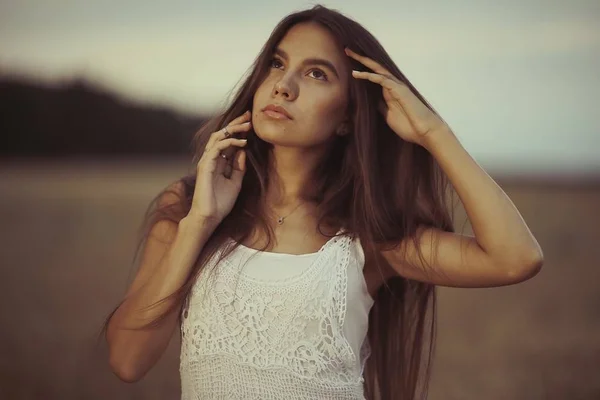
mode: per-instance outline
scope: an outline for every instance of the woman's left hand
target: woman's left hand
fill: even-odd
[[[384,101],[378,107],[390,127],[400,138],[423,146],[428,139],[438,131],[451,129],[415,95],[406,84],[402,82],[378,63],[367,57],[359,55],[346,47],[346,54],[375,72],[351,71],[354,78],[367,80],[379,84],[382,88]]]

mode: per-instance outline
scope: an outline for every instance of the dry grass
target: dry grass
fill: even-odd
[[[186,166],[177,159],[170,162],[124,163],[79,163],[55,165],[36,164],[4,166],[0,172],[0,239],[2,243],[0,288],[3,300],[0,304],[0,399],[162,399],[179,397],[178,362],[178,344],[176,338],[160,362],[140,383],[122,384],[108,369],[104,342],[96,343],[96,336],[106,315],[122,295],[127,282],[137,229],[148,202],[160,189],[185,172]],[[438,341],[430,399],[600,399],[600,306],[600,218],[596,212],[600,203],[600,183],[560,184],[548,182],[515,182],[502,184],[520,210],[544,249],[546,262],[543,271],[533,280],[510,287],[472,290],[440,288]]]

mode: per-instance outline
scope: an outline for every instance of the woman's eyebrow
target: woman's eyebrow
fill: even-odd
[[[325,59],[319,58],[308,58],[302,61],[302,65],[320,65],[326,67],[331,70],[339,80],[339,74],[333,63]],[[289,56],[285,51],[280,48],[276,48],[274,52],[277,55],[281,57],[285,60],[289,60]]]

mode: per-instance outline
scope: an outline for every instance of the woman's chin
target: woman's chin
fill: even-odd
[[[261,124],[261,126],[255,126],[254,129],[256,135],[262,140],[273,145],[286,146],[293,146],[298,144],[294,143],[293,136],[290,131],[280,126],[268,126],[272,124]]]

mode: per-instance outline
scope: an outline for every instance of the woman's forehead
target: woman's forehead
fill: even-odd
[[[291,27],[279,43],[278,47],[291,47],[295,48],[285,48],[286,52],[291,53],[294,49],[301,50],[310,50],[322,53],[321,55],[335,53],[343,53],[343,49],[339,46],[334,37],[326,28],[314,23],[303,23]]]
[[[298,61],[311,58],[319,58],[328,60],[334,64],[338,70],[344,70],[344,65],[346,65],[346,57],[342,47],[336,40],[332,33],[324,27],[315,23],[300,23],[290,28],[286,34],[276,47],[286,53],[290,59],[294,59]]]

